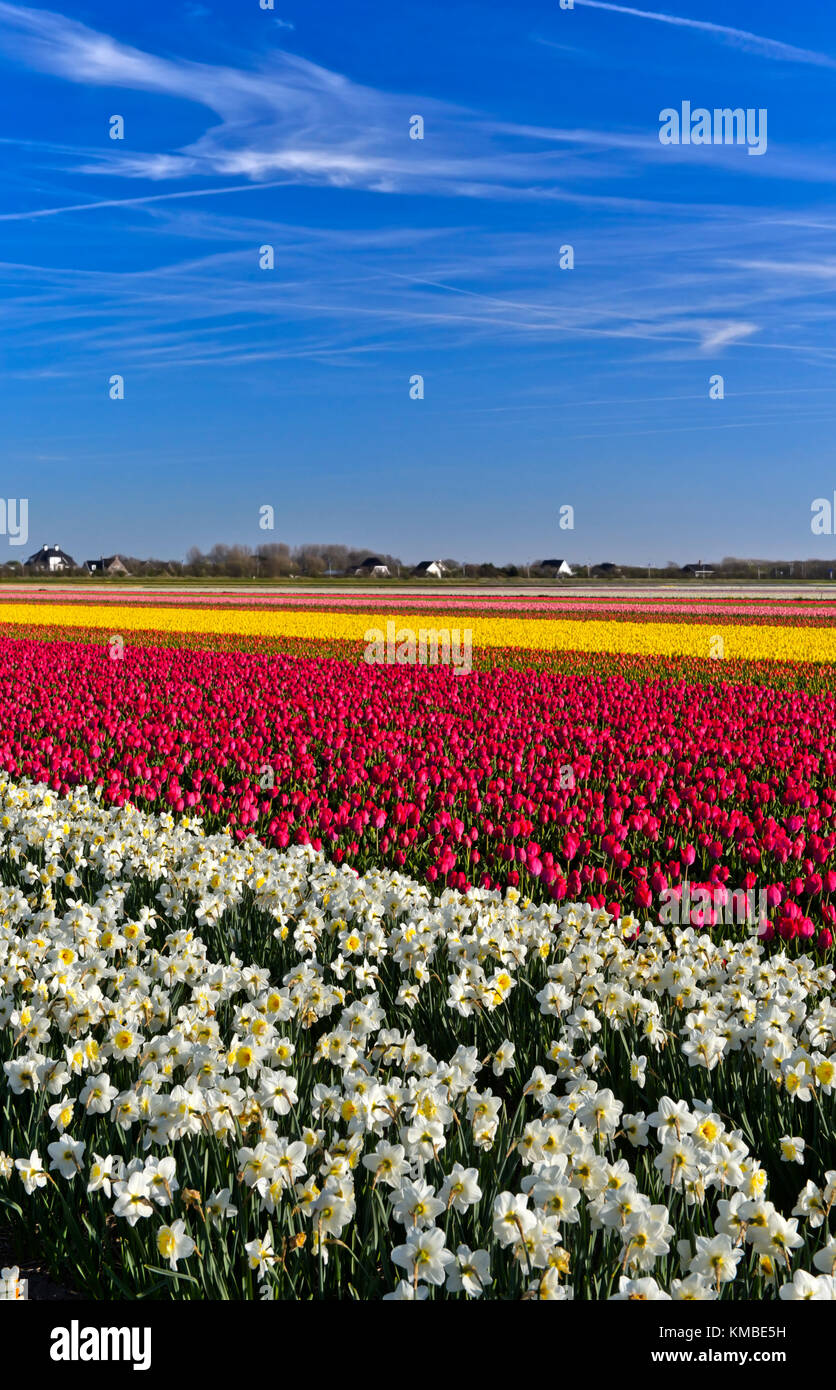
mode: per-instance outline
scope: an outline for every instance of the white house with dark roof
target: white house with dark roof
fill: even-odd
[[[24,568],[36,571],[42,570],[50,573],[54,573],[76,568],[76,562],[58,546],[44,545],[24,562]]]
[[[413,576],[422,577],[442,578],[447,572],[447,567],[439,560],[432,561],[424,560],[416,565],[412,571]]]

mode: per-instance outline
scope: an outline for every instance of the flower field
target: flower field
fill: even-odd
[[[513,893],[431,894],[406,876],[380,870],[359,877],[306,847],[280,854],[181,822],[6,784],[0,790],[4,887],[2,1049],[7,1080],[3,1122],[15,1152],[0,1159],[14,1213],[81,1285],[109,1296],[302,1297],[342,1293],[359,1297],[650,1298],[833,1298],[836,1243],[830,1230],[836,1171],[823,1169],[832,1133],[825,1103],[836,1083],[836,1014],[828,997],[834,971],[807,955],[770,954],[754,940],[716,942],[691,930],[674,934],[584,907],[537,906]]]
[[[488,610],[480,598],[461,608],[250,607],[49,603],[0,605],[0,898],[0,1206],[19,1246],[87,1297],[203,1299],[834,1299],[836,1295],[833,946],[836,882],[836,707],[828,611],[801,618],[750,610],[623,618]],[[371,666],[362,659],[363,632],[394,617],[403,623],[472,626],[480,658],[463,678],[444,666]],[[708,660],[708,635],[724,632],[728,660]],[[643,648],[624,644],[634,628],[648,634]],[[117,660],[107,638],[123,634]]]
[[[446,604],[433,609],[360,605],[350,610],[331,607],[209,607],[205,604],[168,606],[149,602],[124,604],[94,602],[56,603],[45,601],[0,604],[0,621],[33,627],[76,626],[125,633],[147,629],[164,632],[222,634],[358,642],[369,628],[385,628],[388,621],[417,628],[455,628],[466,621],[476,649],[519,648],[535,651],[569,651],[711,658],[713,641],[722,639],[724,656],[733,659],[836,663],[836,628],[828,616],[817,615],[806,623],[764,622],[764,614],[753,614],[750,621],[735,621],[741,614],[687,615],[677,610],[673,620],[658,620],[645,613],[620,613],[618,622],[599,615],[565,617],[560,610],[545,615],[519,616],[512,611],[482,613],[472,605],[449,609]]]
[[[132,802],[147,809],[199,813],[213,830],[229,827],[238,838],[251,830],[273,847],[307,843],[361,869],[383,863],[444,887],[519,887],[541,901],[583,900],[609,910],[658,911],[662,893],[690,884],[714,893],[757,887],[770,895],[768,931],[830,949],[834,921],[836,818],[836,693],[831,689],[783,691],[764,684],[709,685],[653,677],[640,684],[618,675],[574,676],[512,668],[480,671],[461,681],[445,667],[411,669],[247,653],[128,647],[118,662],[101,645],[0,641],[0,770],[67,792],[80,785],[100,786],[105,805]]]
[[[499,596],[488,593],[468,597],[454,592],[443,595],[443,611],[486,616],[549,618],[578,616],[585,620],[596,619],[658,622],[659,616],[683,622],[745,618],[747,623],[767,625],[833,625],[836,614],[835,602],[798,599],[791,601],[760,601],[718,598],[699,600],[676,598],[613,598],[564,595]],[[310,625],[318,613],[370,613],[369,595],[321,592],[314,595],[289,592],[202,591],[182,592],[111,589],[107,590],[62,589],[53,585],[43,590],[5,585],[0,592],[0,613],[5,612],[7,621],[18,621],[18,610],[30,606],[58,606],[63,621],[71,621],[67,609],[106,606],[115,609],[165,608],[178,611],[201,610],[208,614],[205,626],[209,630],[214,612],[226,610],[260,612],[304,610]],[[419,592],[375,595],[373,607],[390,614],[423,613],[429,604],[437,609],[440,600]]]

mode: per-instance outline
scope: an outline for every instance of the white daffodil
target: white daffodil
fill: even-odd
[[[781,1157],[784,1162],[794,1162],[803,1165],[805,1144],[803,1138],[787,1136],[782,1136],[779,1141]]]
[[[49,1144],[48,1151],[50,1158],[50,1171],[56,1171],[62,1178],[71,1179],[81,1172],[81,1161],[85,1147],[84,1142],[80,1140],[76,1141],[65,1134],[62,1138]]]
[[[181,1219],[177,1219],[170,1225],[164,1225],[157,1230],[156,1237],[156,1243],[158,1251],[162,1258],[168,1261],[171,1269],[176,1270],[178,1262],[189,1258],[195,1250],[195,1241],[186,1233],[185,1222]]]
[[[825,1274],[814,1276],[802,1270],[796,1270],[791,1283],[785,1283],[778,1290],[780,1300],[801,1301],[836,1301],[836,1279]]]
[[[412,1279],[434,1285],[444,1284],[446,1267],[455,1261],[455,1257],[445,1246],[445,1233],[434,1226],[414,1233],[406,1243],[395,1248],[392,1252],[392,1262],[406,1269]]]
[[[460,1245],[456,1250],[455,1261],[447,1266],[447,1287],[452,1293],[464,1292],[468,1297],[475,1298],[479,1297],[492,1285],[490,1258],[489,1252],[485,1250],[471,1251],[467,1245]]]
[[[26,1193],[30,1195],[40,1188],[45,1186],[47,1181],[47,1175],[43,1168],[42,1162],[36,1150],[33,1149],[28,1159],[15,1159],[15,1165],[23,1182]]]

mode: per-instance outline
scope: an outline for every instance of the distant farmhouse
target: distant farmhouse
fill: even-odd
[[[569,577],[573,577],[573,572],[566,559],[548,559],[540,562],[538,568],[549,571],[557,575],[561,575]]]
[[[682,573],[694,577],[709,577],[714,575],[714,569],[710,566],[705,566],[700,562],[696,564],[689,564],[682,567]]]
[[[597,577],[607,578],[620,577],[622,573],[620,567],[611,562],[603,562],[592,567],[591,574]]]
[[[370,556],[355,570],[355,575],[363,577],[389,577],[390,573],[389,568],[378,557]]]
[[[101,557],[97,560],[87,560],[84,567],[87,573],[93,575],[119,574],[130,575],[129,571],[119,555],[108,557]]]
[[[41,571],[53,573],[76,568],[76,562],[56,545],[54,546],[43,545],[41,549],[33,554],[24,562],[24,569],[36,572]]]
[[[440,561],[431,561],[423,560],[416,565],[412,571],[412,575],[418,577],[425,577],[442,578],[447,572],[447,567]]]

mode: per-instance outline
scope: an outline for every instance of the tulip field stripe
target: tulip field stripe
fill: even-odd
[[[376,628],[385,636],[390,623],[396,635],[401,626],[416,634],[423,630],[472,632],[473,648],[523,648],[535,651],[574,651],[639,655],[677,656],[820,663],[836,662],[836,629],[742,625],[587,621],[575,619],[485,617],[439,612],[393,614],[389,612],[341,613],[312,610],[207,610],[102,605],[14,604],[3,607],[2,616],[6,623],[50,626],[98,628],[120,633],[151,628],[164,632],[190,632],[328,640],[368,641],[367,632]]]
[[[138,607],[184,609],[286,610],[368,612],[371,605],[392,615],[423,612],[435,608],[478,616],[592,618],[610,621],[632,616],[653,621],[667,614],[688,622],[695,617],[713,621],[743,617],[759,621],[836,623],[836,603],[797,602],[789,606],[772,600],[737,602],[725,600],[608,600],[602,597],[594,600],[565,597],[472,595],[468,596],[378,595],[371,601],[368,595],[315,594],[194,594],[186,590],[174,593],[101,592],[95,595],[57,589],[48,594],[35,592],[15,593],[7,589],[0,593],[0,621],[5,608],[22,604],[76,606]]]
[[[641,684],[648,680],[685,682],[698,686],[733,683],[755,684],[783,690],[816,692],[829,690],[834,684],[833,664],[823,662],[726,659],[722,661],[696,657],[559,650],[532,650],[521,647],[488,647],[472,652],[472,668],[476,671],[532,670],[548,675],[606,679],[615,675]],[[184,652],[246,655],[345,663],[351,666],[363,665],[364,643],[360,641],[228,633],[159,631],[133,628],[128,646],[135,652],[177,649]],[[84,627],[11,625],[0,624],[0,641],[62,645],[67,650],[91,646],[110,652],[109,629]]]

